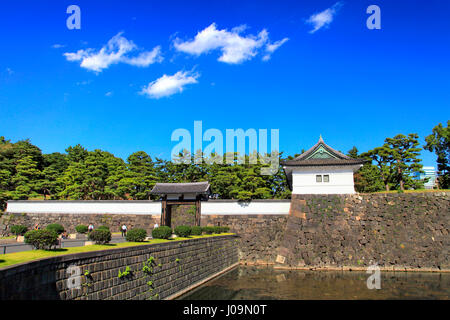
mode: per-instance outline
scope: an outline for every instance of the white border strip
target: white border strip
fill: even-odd
[[[201,202],[201,211],[202,215],[285,215],[289,214],[290,202],[270,201],[263,201],[241,202],[237,201],[229,202]]]
[[[122,214],[151,215],[161,215],[161,202],[141,202],[143,203],[122,201],[114,202],[92,202],[88,201],[84,202],[45,201],[39,202],[8,202],[6,212],[9,213],[43,213],[66,214]]]
[[[152,202],[150,201],[116,201],[118,202],[110,201],[48,201],[8,201],[6,213],[28,213],[71,214],[123,214],[146,215],[161,215],[161,202],[157,201]],[[243,202],[237,201],[205,201],[201,203],[201,209],[202,215],[289,215],[290,201],[259,201]]]

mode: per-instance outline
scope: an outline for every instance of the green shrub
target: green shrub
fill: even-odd
[[[225,226],[220,227],[222,228],[222,232],[225,233],[229,232],[230,228],[231,227]]]
[[[180,225],[181,226],[177,226],[174,230],[175,234],[180,237],[187,237],[191,235],[192,229],[190,226]]]
[[[170,227],[166,226],[159,226],[161,227],[154,228],[152,231],[152,237],[156,239],[169,239],[172,234],[172,230]]]
[[[88,232],[88,226],[84,225],[77,225],[75,228],[76,232],[79,233],[83,234]]]
[[[58,245],[58,235],[54,230],[43,230],[32,230],[25,233],[25,243],[32,245],[36,249],[42,249],[46,250],[50,249],[54,246]]]
[[[211,226],[204,226],[206,227],[202,227],[202,231],[206,234],[212,234],[214,232],[214,228]]]
[[[94,230],[91,232],[90,232],[88,236],[89,240],[94,241],[95,241],[96,244],[105,244],[111,241],[111,232],[108,230],[97,228],[99,229]]]
[[[27,232],[28,229],[29,228],[23,225],[14,225],[10,227],[11,232],[16,236],[23,235]]]
[[[107,226],[104,225],[100,226],[96,229],[99,230],[105,230],[110,231],[110,228]]]
[[[222,227],[220,226],[214,226],[212,227],[213,229],[213,233],[218,234],[222,233]]]
[[[53,224],[51,224],[47,225],[46,229],[49,230],[53,231],[59,235],[60,234],[64,232],[65,231],[63,226],[59,224],[55,223]]]
[[[193,226],[191,229],[191,234],[194,235],[201,235],[202,233],[202,227],[198,226]]]
[[[132,272],[129,266],[126,266],[126,268],[122,273],[119,269],[118,276],[118,278],[124,278],[122,277],[126,278],[130,276],[132,276]]]
[[[147,233],[145,229],[140,228],[136,228],[128,231],[126,236],[126,240],[130,242],[143,242],[147,236]]]

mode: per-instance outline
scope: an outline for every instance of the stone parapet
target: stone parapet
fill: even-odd
[[[234,265],[238,262],[236,237],[232,235],[219,236],[130,247],[58,256],[0,269],[0,300],[129,300],[164,299]],[[151,272],[144,272],[143,267],[152,256]],[[131,272],[127,275],[119,277],[119,272],[126,272],[127,266]]]

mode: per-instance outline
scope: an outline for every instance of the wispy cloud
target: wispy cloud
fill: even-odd
[[[251,59],[259,53],[261,49],[269,42],[268,32],[264,29],[256,35],[251,35],[242,36],[241,33],[247,29],[246,25],[237,26],[229,31],[226,29],[218,30],[216,24],[212,24],[198,33],[193,40],[183,41],[177,37],[174,41],[174,47],[179,51],[197,56],[208,53],[214,50],[220,50],[221,54],[218,61],[230,64],[237,64]]]
[[[111,91],[108,92],[107,93],[106,91],[105,96],[109,97],[113,95],[113,92]]]
[[[271,54],[277,50],[282,45],[290,39],[288,38],[284,38],[284,39],[277,41],[273,43],[267,43],[265,49],[266,53],[263,57],[262,59],[263,61],[267,61],[271,58]]]
[[[190,84],[194,84],[198,82],[197,80],[200,74],[189,71],[179,71],[173,75],[164,75],[158,79],[154,81],[149,83],[148,86],[144,87],[140,93],[149,97],[158,99],[159,98],[169,96],[177,93],[181,93],[186,85]]]
[[[312,25],[313,29],[308,32],[310,33],[314,33],[320,29],[324,27],[328,27],[329,25],[333,20],[339,9],[343,6],[343,2],[337,2],[331,7],[321,12],[311,15],[307,21],[306,19],[306,23]]]
[[[122,63],[140,67],[147,67],[152,64],[163,60],[160,46],[156,46],[150,51],[141,52],[139,55],[132,57],[129,56],[130,53],[138,50],[138,47],[131,41],[122,36],[122,31],[109,40],[107,44],[97,51],[91,48],[85,49],[81,49],[76,52],[70,52],[64,53],[64,55],[68,61],[81,61],[80,67],[99,73],[113,64]]]
[[[84,86],[89,84],[92,83],[92,80],[82,80],[84,81],[80,81],[76,82],[76,85],[79,86]]]
[[[6,70],[6,71],[8,74],[9,75],[15,74],[14,73],[14,72],[11,68],[7,67]]]
[[[57,49],[61,48],[66,47],[66,45],[60,44],[54,44],[50,47]]]

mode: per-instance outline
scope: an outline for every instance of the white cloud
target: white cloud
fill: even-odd
[[[198,73],[179,71],[173,75],[164,75],[158,79],[148,84],[148,86],[144,87],[140,93],[146,95],[151,98],[159,98],[169,96],[177,93],[181,93],[186,85],[190,84],[194,84],[198,82],[197,79],[200,75]]]
[[[57,49],[65,47],[67,45],[59,44],[55,44],[50,47]]]
[[[268,32],[264,29],[256,35],[251,35],[243,36],[239,35],[248,27],[245,25],[238,26],[233,28],[229,31],[225,29],[218,30],[215,23],[212,23],[211,25],[199,32],[197,34],[193,40],[187,41],[183,41],[178,38],[175,39],[174,43],[174,47],[179,51],[198,56],[205,53],[215,50],[220,50],[222,54],[218,59],[219,61],[231,64],[238,64],[251,59],[258,54],[260,49],[264,47],[268,42]]]
[[[319,13],[314,14],[310,16],[306,23],[312,25],[313,29],[308,33],[314,33],[323,27],[328,27],[328,26],[333,20],[337,12],[343,4],[341,2],[337,2],[331,7]]]
[[[128,58],[124,58],[124,62],[129,64],[132,65],[140,67],[146,67],[156,62],[161,62],[163,59],[161,55],[161,47],[157,45],[152,51],[144,52],[137,56],[138,57]]]
[[[110,91],[106,93],[105,92],[105,96],[110,97],[108,96],[112,96],[113,93],[114,92]]]
[[[284,39],[277,41],[273,43],[267,43],[265,49],[266,53],[263,57],[262,60],[265,61],[269,60],[271,56],[271,54],[277,50],[282,45],[290,39],[288,38],[284,38]]]
[[[9,75],[15,74],[14,73],[14,72],[11,68],[7,67],[6,70],[6,71],[8,74]]]
[[[161,50],[159,46],[155,47],[152,51],[141,52],[138,56],[132,57],[126,56],[132,52],[138,50],[138,47],[131,41],[122,36],[122,33],[119,33],[109,40],[107,44],[97,51],[91,48],[85,49],[81,49],[74,53],[64,53],[64,55],[68,61],[81,61],[80,66],[92,71],[99,72],[113,64],[124,63],[141,67],[146,67],[154,63],[162,61]]]

